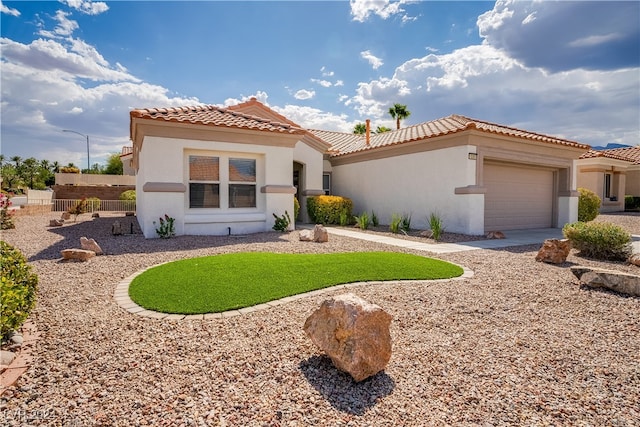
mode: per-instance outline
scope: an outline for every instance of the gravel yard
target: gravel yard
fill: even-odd
[[[49,220],[60,214],[16,218],[17,229],[2,232],[2,239],[24,251],[40,278],[38,302],[32,318],[41,333],[30,370],[0,400],[0,425],[113,426],[206,426],[210,425],[287,426],[537,425],[640,426],[640,299],[578,287],[569,269],[571,265],[592,265],[640,274],[640,268],[622,263],[609,263],[579,258],[573,250],[566,264],[557,266],[534,262],[539,245],[464,252],[437,256],[475,271],[472,279],[427,283],[362,284],[350,291],[392,313],[393,354],[386,371],[356,385],[347,374],[338,373],[303,333],[304,321],[331,292],[247,315],[215,320],[159,321],[128,314],[115,303],[112,295],[118,282],[138,270],[162,262],[204,255],[246,251],[303,252],[337,252],[370,250],[411,251],[333,235],[325,244],[298,241],[298,233],[268,233],[239,237],[182,237],[146,240],[140,235],[110,236],[114,216],[92,219],[86,214],[62,227],[48,228]],[[84,263],[61,263],[60,250],[79,246],[80,236],[95,238],[106,254]],[[636,215],[601,215],[599,219],[618,223],[634,234],[640,234],[640,216]],[[134,218],[118,216],[126,231]]]

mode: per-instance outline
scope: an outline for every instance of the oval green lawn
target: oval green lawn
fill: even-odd
[[[316,254],[287,254],[252,252],[218,255],[182,260],[156,266],[137,276],[129,286],[129,295],[134,302],[147,309],[167,313],[190,314],[214,313],[251,306],[293,295],[341,284],[364,281],[419,280],[445,279],[463,275],[463,269],[451,263],[415,255],[391,252],[371,252]]]

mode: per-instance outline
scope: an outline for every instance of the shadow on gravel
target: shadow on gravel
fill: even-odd
[[[353,380],[351,376],[338,370],[327,356],[321,356],[315,355],[300,363],[300,369],[310,384],[337,410],[355,415],[363,415],[367,409],[373,407],[379,399],[391,394],[395,386],[394,380],[383,371],[365,380],[358,383]]]
[[[169,239],[146,239],[141,231],[135,216],[128,217],[123,215],[78,220],[78,222],[66,221],[63,226],[55,227],[47,227],[48,232],[60,235],[64,238],[28,259],[29,261],[44,260],[52,260],[61,258],[61,251],[65,249],[80,248],[80,237],[94,238],[106,255],[116,255],[180,251],[227,246],[242,243],[254,243],[281,242],[282,233],[274,232],[268,232],[245,235],[217,236],[176,236]],[[111,229],[115,221],[120,222],[123,235],[112,236]]]

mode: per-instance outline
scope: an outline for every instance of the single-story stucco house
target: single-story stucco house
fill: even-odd
[[[600,212],[607,212],[623,211],[625,206],[625,195],[640,197],[640,146],[602,150],[590,150],[582,155],[578,161],[578,187],[586,188],[592,191],[600,197],[602,201]]]
[[[382,223],[388,223],[393,213],[411,215],[413,227],[426,228],[428,215],[435,212],[442,217],[448,231],[476,235],[495,230],[558,227],[577,219],[577,159],[590,148],[580,143],[456,115],[380,134],[357,135],[346,133],[304,129],[253,98],[247,102],[228,108],[209,106],[134,110],[130,112],[130,133],[133,144],[133,166],[136,170],[138,220],[146,237],[156,237],[154,221],[165,214],[175,218],[176,234],[214,235],[247,233],[272,230],[274,217],[293,212],[293,195],[298,197],[304,222],[307,196],[333,194],[352,198],[355,212],[374,211]]]

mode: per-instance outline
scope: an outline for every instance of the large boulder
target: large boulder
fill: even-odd
[[[307,318],[304,327],[306,333],[316,346],[326,353],[338,369],[351,375],[354,380],[358,382],[376,374],[385,368],[390,359],[392,347],[389,329],[392,317],[377,305],[368,302],[351,293],[338,296],[324,301],[318,309]]]
[[[94,239],[89,239],[85,237],[81,237],[80,240],[81,247],[83,250],[87,250],[95,252],[96,255],[102,255],[103,253],[102,249]]]
[[[585,285],[589,287],[596,288],[603,287],[617,292],[635,296],[640,296],[640,276],[605,269],[586,267],[571,267],[572,273]]]
[[[548,239],[545,240],[536,257],[536,261],[548,263],[559,264],[564,263],[571,250],[571,242],[567,239]]]
[[[80,249],[66,249],[61,251],[62,256],[64,260],[87,261],[96,255],[96,253],[92,251],[88,250]]]

